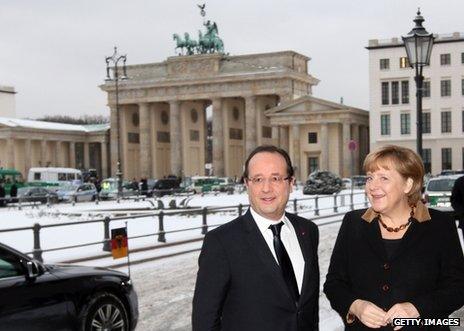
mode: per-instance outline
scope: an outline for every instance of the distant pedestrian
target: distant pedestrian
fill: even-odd
[[[147,180],[146,178],[142,178],[141,183],[141,194],[146,195],[148,195],[148,185]]]
[[[137,180],[135,179],[137,178],[133,178],[132,183],[131,181],[131,186],[134,191],[138,191],[139,189],[139,184]]]
[[[458,227],[460,228],[464,236],[464,176],[462,176],[456,180],[453,189],[452,188],[451,203],[453,208],[456,213],[458,220],[459,218],[459,223]]]
[[[17,196],[18,187],[17,186],[16,182],[14,182],[11,187],[10,190],[10,197],[13,198]]]
[[[5,189],[2,182],[1,184],[0,182],[0,207],[2,207],[6,205],[5,199],[5,195],[6,195]]]

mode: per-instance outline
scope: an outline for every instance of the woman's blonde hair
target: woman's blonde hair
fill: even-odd
[[[396,171],[405,179],[411,178],[413,182],[412,188],[407,195],[409,204],[414,206],[421,198],[421,191],[423,184],[423,179],[425,171],[423,163],[418,154],[411,149],[394,145],[386,145],[368,154],[364,161],[363,167],[365,172],[370,172],[378,170],[380,167],[388,169],[393,166]]]

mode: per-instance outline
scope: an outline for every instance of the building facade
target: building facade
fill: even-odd
[[[172,174],[181,176],[204,175],[205,171],[207,126],[206,121],[206,108],[212,109],[212,154],[213,174],[220,176],[241,177],[246,156],[257,146],[263,144],[276,144],[288,150],[299,168],[306,169],[306,151],[291,143],[296,135],[294,127],[298,125],[283,105],[293,105],[293,100],[312,94],[312,89],[319,81],[308,73],[308,57],[292,51],[236,56],[227,56],[223,54],[209,54],[171,57],[160,63],[133,65],[127,67],[128,80],[120,81],[118,88],[118,107],[116,107],[116,90],[114,82],[108,82],[100,87],[108,93],[108,102],[111,112],[111,163],[114,175],[118,158],[118,143],[120,143],[122,170],[125,178],[153,177],[158,178]],[[358,131],[345,128],[344,134],[346,139],[356,136]],[[345,169],[334,161],[333,166],[336,170]],[[314,119],[301,123],[319,125]],[[323,156],[319,165],[330,165],[323,162],[328,156]],[[332,153],[331,149],[322,148],[323,152]],[[362,125],[368,126],[363,117]],[[332,129],[329,124],[324,132]],[[342,154],[341,149],[332,152]],[[344,170],[336,173],[348,174]],[[299,176],[308,174],[305,170]],[[286,123],[280,119],[287,117]],[[302,158],[305,165],[299,163]]]
[[[109,162],[109,124],[95,125],[76,125],[0,117],[0,168],[14,168],[26,176],[31,167],[67,167],[81,169],[96,169],[100,176],[105,177],[110,175]]]
[[[427,173],[436,174],[445,169],[464,169],[464,33],[453,33],[446,35],[437,35],[433,47],[430,66],[424,67],[423,110],[422,122],[423,140],[423,159]],[[416,150],[416,87],[414,79],[415,71],[409,65],[403,42],[400,38],[394,38],[387,40],[370,40],[367,48],[369,52],[370,114],[370,137],[371,149],[388,144],[397,144]]]

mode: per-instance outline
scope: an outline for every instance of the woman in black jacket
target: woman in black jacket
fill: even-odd
[[[451,218],[443,213],[432,209],[427,209],[420,199],[424,170],[422,162],[418,155],[410,149],[394,146],[386,146],[366,156],[364,167],[368,177],[365,190],[371,205],[370,209],[358,210],[347,213],[342,223],[332,255],[324,290],[332,306],[341,316],[347,328],[351,330],[367,330],[371,328],[387,330],[392,330],[392,321],[396,318],[445,318],[464,305],[464,259],[455,224]],[[418,327],[405,327],[404,330],[414,330]]]

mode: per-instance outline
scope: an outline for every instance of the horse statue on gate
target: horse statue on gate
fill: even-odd
[[[209,20],[203,24],[206,28],[206,32],[204,36],[200,30],[199,33],[199,38],[197,51],[201,54],[219,52],[224,52],[224,45],[222,39],[218,35],[218,30],[217,25],[214,21],[212,24]]]
[[[190,38],[189,33],[185,32],[187,33],[184,33],[184,39],[185,47],[187,50],[187,55],[193,55],[198,46],[198,42],[197,41]]]
[[[177,52],[177,49],[181,48],[181,53],[183,56],[183,50],[185,47],[185,41],[177,34],[173,34],[173,40],[177,42],[176,43],[175,52]]]

